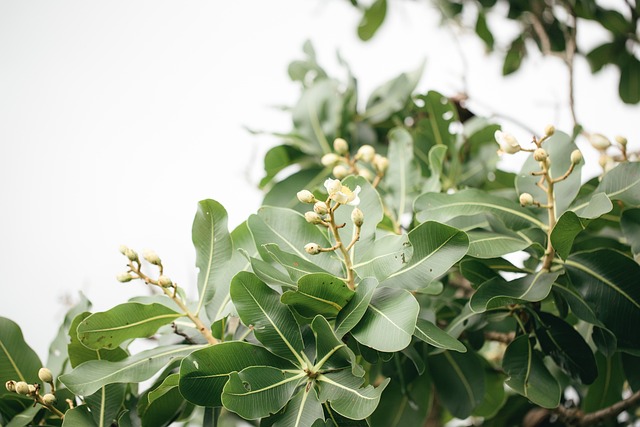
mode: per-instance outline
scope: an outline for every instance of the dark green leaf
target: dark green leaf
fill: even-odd
[[[569,256],[573,242],[576,236],[587,227],[591,220],[579,218],[573,211],[566,211],[561,215],[553,229],[551,235],[551,242],[558,255],[563,259],[565,259]]]
[[[91,413],[89,410],[87,405],[81,405],[76,407],[65,412],[65,417],[63,422],[62,427],[90,427],[97,426],[94,421]]]
[[[459,341],[431,322],[422,318],[418,318],[414,335],[421,340],[437,348],[448,349],[463,353],[467,351],[466,347]]]
[[[96,426],[110,426],[117,418],[121,410],[122,405],[124,401],[127,384],[107,384],[95,393],[85,397],[85,401],[90,411]]]
[[[612,357],[608,358],[597,352],[595,356],[599,374],[594,383],[590,386],[582,403],[582,409],[587,413],[599,410],[609,406],[621,400],[622,389],[624,382],[624,372],[623,374],[619,353]]]
[[[489,28],[486,20],[486,16],[483,10],[480,10],[477,19],[475,27],[475,32],[482,40],[490,51],[493,50],[494,42],[494,38]]]
[[[38,356],[25,341],[20,327],[14,322],[4,317],[0,317],[0,384],[4,385],[9,380],[22,381],[32,384],[41,382],[38,378],[37,374],[39,369],[43,366]],[[4,386],[0,390],[0,397],[11,393]]]
[[[636,259],[640,259],[640,209],[627,209],[623,211],[620,222],[622,231],[628,243],[631,247],[633,253]]]
[[[337,336],[341,338],[358,324],[364,315],[368,307],[378,283],[377,279],[371,278],[366,278],[358,284],[354,295],[344,308],[340,312],[337,317],[335,323],[335,331]]]
[[[379,405],[375,411],[371,416],[371,422],[373,426],[395,427],[423,426],[431,406],[433,397],[432,388],[432,381],[429,374],[427,373],[419,376],[406,386],[404,391],[398,381],[392,381],[384,391]]]
[[[86,318],[92,314],[88,312],[84,312],[77,315],[73,320],[70,326],[69,331],[70,340],[67,349],[69,356],[69,361],[72,368],[76,367],[82,363],[91,360],[99,360],[118,361],[123,359],[128,356],[127,352],[123,349],[119,347],[115,348],[112,350],[106,349],[92,350],[82,344],[79,339],[76,331],[79,324]]]
[[[526,53],[525,45],[522,36],[520,36],[514,40],[513,40],[509,48],[505,57],[502,72],[504,76],[511,74],[518,70]]]
[[[360,376],[364,375],[364,370],[356,362],[356,357],[352,350],[347,347],[346,344],[339,340],[324,317],[320,316],[316,316],[311,325],[316,341],[316,348],[315,363],[316,367],[322,371],[351,367],[353,375]]]
[[[630,387],[633,392],[637,392],[640,388],[640,356],[628,354],[629,353],[621,353],[621,359],[623,370]]]

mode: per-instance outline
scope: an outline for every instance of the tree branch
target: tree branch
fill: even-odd
[[[606,419],[609,419],[615,417],[626,410],[636,405],[640,404],[640,390],[629,396],[629,397],[610,406],[594,412],[586,414],[575,408],[567,408],[560,406],[555,410],[561,419],[569,425],[573,426],[582,427],[590,426],[598,423]]]

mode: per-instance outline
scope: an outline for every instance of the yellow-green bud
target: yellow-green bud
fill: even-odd
[[[23,381],[20,381],[15,383],[15,392],[22,395],[28,395],[30,391],[29,390],[29,384]]]
[[[307,253],[311,255],[314,255],[320,253],[320,246],[316,243],[308,243],[304,248]]]
[[[597,133],[589,135],[589,141],[593,147],[599,150],[603,151],[607,149],[611,144],[611,143],[608,138],[607,139],[604,135]]]
[[[385,173],[388,168],[389,164],[389,162],[388,158],[378,154],[377,153],[374,157],[373,163],[376,170],[380,173]]]
[[[336,138],[333,143],[333,147],[335,152],[342,155],[347,154],[349,150],[349,148],[348,144],[346,140],[342,138]]]
[[[43,367],[38,371],[38,375],[39,379],[45,383],[52,383],[53,381],[53,377],[51,371],[47,368]]]
[[[364,219],[364,215],[362,211],[358,208],[356,208],[358,207],[354,208],[351,214],[351,218],[353,223],[358,227],[362,226]]]
[[[57,399],[56,398],[53,394],[49,393],[46,393],[42,398],[44,404],[50,406],[56,403]]]
[[[133,277],[130,273],[126,272],[124,272],[117,275],[116,278],[119,282],[124,283],[131,281],[133,278]]]
[[[5,383],[5,385],[6,389],[10,392],[15,392],[16,390],[16,383],[14,380],[10,380]]]
[[[323,220],[321,216],[317,213],[313,211],[307,211],[309,212],[305,212],[304,216],[306,221],[312,224],[319,224],[323,222]]]
[[[324,155],[321,159],[321,163],[326,167],[331,167],[335,165],[336,163],[340,162],[341,158],[340,156],[334,153],[329,153]]]
[[[161,265],[161,260],[156,252],[148,249],[143,251],[143,256],[146,261],[154,265]]]
[[[317,202],[316,201],[316,199],[314,195],[309,191],[305,189],[298,192],[297,195],[298,200],[303,203],[308,203],[308,204]]]
[[[126,256],[126,254],[129,249],[126,245],[120,245],[119,248],[119,250],[121,254]]]
[[[358,175],[370,182],[372,181],[374,177],[372,173],[369,169],[364,168],[360,168],[358,172]]]
[[[545,136],[552,136],[555,132],[555,127],[552,125],[547,125],[545,128],[544,133],[545,131]]]
[[[373,159],[375,155],[375,148],[370,145],[363,145],[358,149],[357,154],[357,158],[365,162],[372,162]]]
[[[138,261],[138,255],[134,250],[127,248],[125,249],[124,255],[131,261]]]
[[[349,170],[345,165],[341,164],[339,164],[334,167],[332,171],[333,176],[340,180],[344,178],[349,175]]]
[[[615,136],[615,139],[618,144],[624,147],[625,146],[626,146],[628,142],[627,138],[626,138],[622,136],[618,135],[619,136]]]
[[[533,196],[531,194],[527,193],[522,193],[519,197],[519,201],[522,206],[529,206],[533,204],[534,202]]]
[[[534,159],[539,162],[545,161],[548,157],[548,154],[546,150],[542,148],[538,148],[534,151],[533,155]]]
[[[160,275],[158,278],[158,285],[159,285],[164,288],[167,288],[172,286],[173,285],[172,280],[168,277],[164,275]]]
[[[326,203],[321,201],[317,201],[314,205],[314,212],[318,214],[319,215],[325,215],[328,213],[328,209]]]
[[[582,155],[580,151],[576,149],[577,150],[573,150],[570,157],[572,163],[577,165],[578,164],[582,161]]]

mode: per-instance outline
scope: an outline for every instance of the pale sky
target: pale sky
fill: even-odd
[[[199,199],[214,198],[228,209],[231,227],[240,223],[258,208],[262,196],[256,185],[262,174],[263,152],[278,142],[275,137],[250,135],[244,128],[281,132],[290,131],[290,117],[273,106],[290,105],[296,101],[300,89],[288,80],[287,63],[302,56],[302,43],[310,38],[321,60],[333,74],[345,77],[334,55],[338,49],[359,78],[362,101],[378,85],[400,73],[414,69],[427,59],[420,90],[436,89],[450,96],[466,88],[479,112],[511,115],[540,132],[549,122],[570,133],[571,126],[566,105],[566,75],[558,60],[533,57],[516,77],[500,78],[501,62],[485,55],[479,40],[462,36],[459,49],[451,32],[438,27],[437,13],[425,2],[394,1],[387,22],[372,43],[361,43],[354,34],[360,15],[344,0],[294,0],[205,2],[129,1],[90,2],[82,1],[28,2],[13,0],[0,2],[0,281],[0,314],[20,323],[28,342],[44,360],[64,312],[63,297],[77,298],[77,291],[84,291],[98,312],[147,292],[142,283],[119,284],[114,277],[126,267],[118,248],[122,243],[138,250],[154,248],[162,257],[167,273],[193,295],[196,275],[191,225]],[[617,99],[616,72],[610,68],[593,78],[584,60],[576,63],[578,115],[591,129],[610,136],[626,135],[637,150],[639,107],[624,107]],[[506,121],[503,128],[527,140],[530,135]],[[588,46],[600,34],[588,28],[581,42]],[[508,39],[511,28],[500,28],[499,38]],[[587,160],[596,158],[594,152],[583,150]]]

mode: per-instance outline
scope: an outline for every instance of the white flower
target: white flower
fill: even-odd
[[[336,179],[332,179],[328,178],[325,182],[324,185],[329,195],[329,198],[340,204],[347,204],[353,206],[357,206],[360,202],[358,195],[361,190],[361,186],[357,186],[353,191],[347,187],[342,185],[340,181]]]
[[[508,154],[513,154],[519,152],[521,148],[518,142],[514,136],[508,133],[503,132],[499,130],[497,130],[494,135],[495,139],[500,146],[500,150]]]

